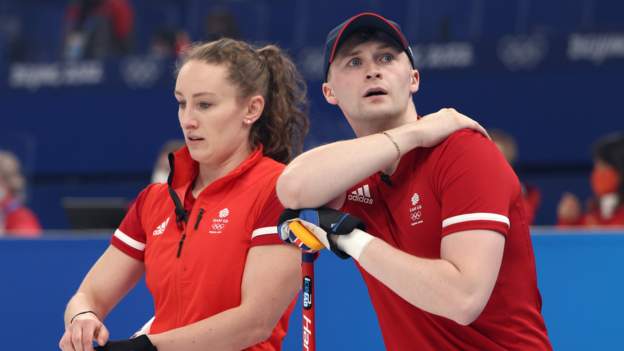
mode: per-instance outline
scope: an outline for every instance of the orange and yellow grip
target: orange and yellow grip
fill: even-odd
[[[308,248],[312,251],[318,251],[324,248],[323,243],[316,238],[309,230],[298,221],[291,221],[288,225],[293,234]]]

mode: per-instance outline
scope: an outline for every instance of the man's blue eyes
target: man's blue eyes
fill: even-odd
[[[356,66],[361,64],[361,60],[358,58],[354,58],[350,60],[349,63],[350,66]]]
[[[383,63],[388,63],[393,61],[394,60],[394,56],[390,54],[384,54],[379,57],[379,61]],[[362,64],[362,60],[361,59],[356,57],[357,58],[353,58],[348,61],[348,66],[358,66]]]
[[[381,59],[382,62],[389,62],[393,60],[393,56],[389,54],[386,54],[382,56]]]

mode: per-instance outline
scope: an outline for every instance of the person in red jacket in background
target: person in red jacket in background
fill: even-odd
[[[509,134],[500,130],[490,130],[489,133],[492,140],[501,151],[509,164],[513,166],[517,157],[517,145],[513,137]],[[534,221],[535,215],[540,205],[541,199],[541,191],[535,186],[521,181],[521,185],[523,194],[523,202],[525,207],[528,223],[533,225]]]
[[[99,59],[123,55],[130,52],[134,22],[134,11],[127,0],[72,0],[67,6],[64,20],[65,24],[64,45],[63,55],[65,59],[71,60],[92,59]]]
[[[622,180],[624,176],[624,132],[615,134],[611,134],[599,139],[594,148],[594,166],[590,177],[591,187],[595,197],[588,201],[587,211],[583,214],[579,199],[571,193],[564,193],[558,205],[558,226],[624,226],[624,184]]]
[[[0,151],[0,236],[6,235],[26,237],[35,237],[41,235],[41,227],[36,215],[23,204],[26,183],[21,171],[19,162],[15,155],[7,151]]]

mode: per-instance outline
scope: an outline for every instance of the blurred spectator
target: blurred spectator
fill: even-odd
[[[205,19],[204,40],[207,41],[213,41],[222,38],[240,39],[240,34],[236,18],[230,11],[230,10],[224,7],[218,7],[213,9],[212,9]]]
[[[3,52],[5,56],[0,59],[5,59],[9,62],[27,61],[28,47],[22,33],[22,23],[19,17],[14,15],[4,15],[0,17],[0,42],[0,52]]]
[[[184,146],[185,144],[184,140],[176,140],[168,140],[163,146],[160,151],[155,164],[152,175],[151,183],[166,183],[167,181],[170,170],[168,159],[168,154],[176,151]]]
[[[162,28],[153,34],[151,41],[150,50],[150,55],[157,58],[174,58],[176,55],[176,35],[175,31],[166,28]]]
[[[132,8],[127,0],[72,0],[66,11],[66,25],[64,43],[63,57],[68,60],[91,59],[98,59],[125,54],[130,51],[131,37],[134,19]]]
[[[12,153],[0,150],[0,235],[11,235],[28,237],[39,236],[41,232],[41,228],[38,219],[31,210],[24,206],[23,202],[25,198],[25,179],[21,172],[19,161]]]
[[[489,133],[492,139],[492,140],[501,151],[509,164],[513,166],[517,157],[517,145],[513,137],[507,133],[500,130],[491,130]],[[541,201],[541,193],[537,187],[521,182],[521,185],[523,193],[523,200],[527,216],[527,220],[529,224],[533,224],[536,213]]]
[[[624,185],[622,179],[624,175],[624,133],[609,135],[598,140],[594,148],[594,166],[590,178],[591,186],[594,196],[587,204],[587,211],[582,213],[580,202],[576,196],[570,193],[565,193],[562,197],[558,206],[558,223],[562,226],[570,225],[593,226],[619,226],[624,225]]]
[[[179,30],[176,33],[175,51],[177,56],[180,56],[180,54],[191,46],[191,41],[190,37],[186,31]]]
[[[157,58],[175,58],[179,56],[181,52],[190,47],[191,43],[189,35],[185,32],[180,30],[176,31],[168,28],[161,28],[152,36],[150,50],[150,56]]]

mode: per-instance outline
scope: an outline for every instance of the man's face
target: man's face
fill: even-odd
[[[349,120],[358,121],[370,121],[392,117],[400,115],[406,111],[412,94],[418,90],[419,77],[417,71],[413,69],[405,52],[388,42],[379,40],[373,40],[355,44],[353,39],[349,39],[342,46],[330,67],[327,83],[323,83],[323,93],[330,104],[338,105]]]

